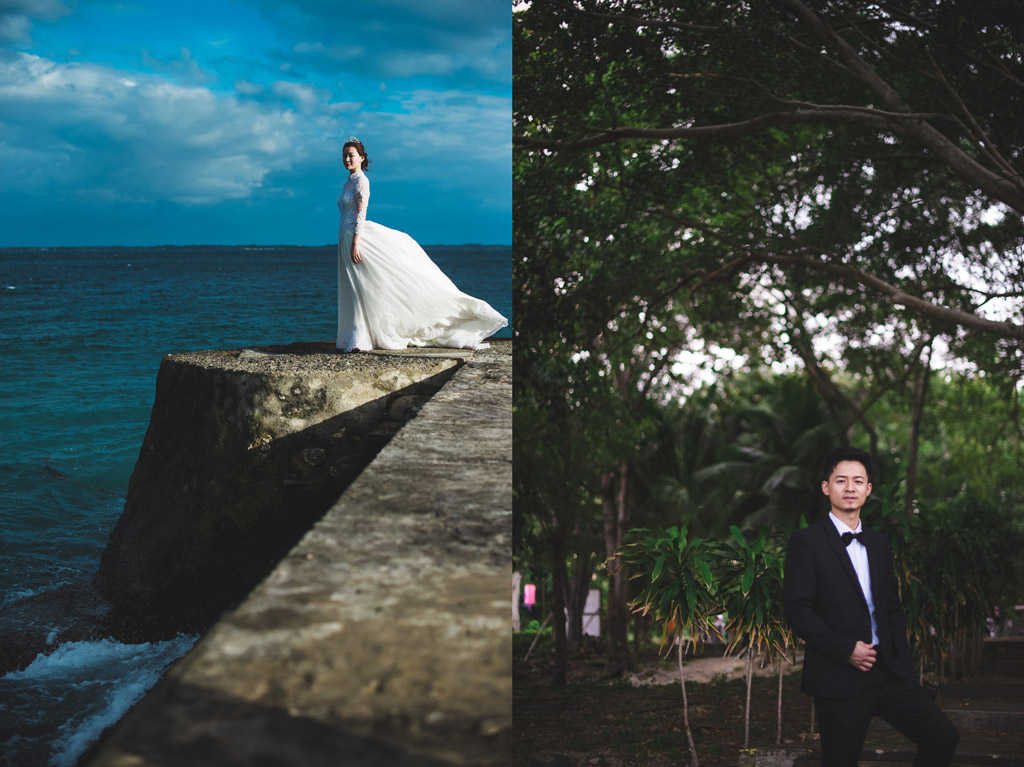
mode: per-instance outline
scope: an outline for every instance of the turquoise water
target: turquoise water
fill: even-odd
[[[198,247],[0,249],[0,606],[90,577],[122,508],[129,478],[149,420],[157,371],[162,356],[173,352],[333,339],[336,320],[336,247]],[[164,667],[188,649],[194,636],[150,645],[122,645],[108,639],[54,646],[24,670],[0,677],[0,765],[72,765],[85,747],[158,678]],[[485,300],[511,320],[511,247],[427,246],[428,253],[462,290]],[[497,333],[511,338],[511,327]]]

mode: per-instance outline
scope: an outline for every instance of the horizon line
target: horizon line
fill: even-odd
[[[284,247],[309,248],[337,247],[337,243],[332,242],[319,245],[307,245],[286,243],[270,244],[272,245],[251,243],[223,244],[206,243],[137,245],[111,244],[65,245],[12,245],[0,244],[0,249],[61,249],[84,248],[199,248],[203,247],[218,248],[280,248]],[[491,243],[470,242],[466,243],[433,243],[420,245],[424,248],[435,247],[512,247],[512,243]]]

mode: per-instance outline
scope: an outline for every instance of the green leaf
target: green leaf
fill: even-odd
[[[742,532],[739,527],[735,525],[730,525],[730,531],[733,537],[741,546],[745,546],[745,540]]]
[[[697,565],[706,585],[710,586],[712,582],[712,576],[710,568],[708,564],[704,559],[697,560]]]
[[[744,573],[742,579],[742,586],[741,586],[743,595],[746,596],[749,594],[754,581],[755,573],[753,569],[747,569]]]
[[[667,554],[661,554],[658,558],[651,574],[651,580],[652,582],[657,580],[662,570],[664,564],[667,558]]]
[[[756,539],[753,542],[751,546],[752,551],[755,555],[759,555],[764,551],[766,544],[766,536],[767,528],[761,528],[760,532]]]

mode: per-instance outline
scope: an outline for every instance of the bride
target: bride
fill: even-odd
[[[338,300],[337,348],[345,352],[374,349],[401,349],[411,346],[434,346],[464,348],[487,348],[483,340],[507,324],[507,320],[485,302],[461,292],[410,236],[365,219],[370,191],[365,171],[370,165],[363,144],[352,136],[343,146],[343,164],[350,174],[338,200],[341,217],[339,233]]]

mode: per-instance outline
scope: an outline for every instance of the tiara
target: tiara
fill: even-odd
[[[347,140],[347,142],[359,142],[359,141],[354,135],[350,135]]]

